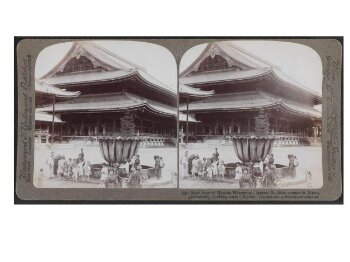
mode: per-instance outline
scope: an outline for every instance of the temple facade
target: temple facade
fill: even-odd
[[[38,110],[36,110],[35,115],[35,138],[38,143],[43,143],[54,142],[54,137],[59,136],[60,132],[63,122],[58,115],[53,114],[55,108],[54,107],[56,102],[68,101],[78,97],[81,93],[79,91],[75,92],[71,92],[67,91],[42,83],[35,81],[35,107],[39,108],[45,105],[50,104],[52,105],[52,112],[50,113]]]
[[[283,74],[279,68],[229,42],[209,43],[202,53],[195,59],[191,65],[180,74],[180,94],[181,98],[180,112],[185,113],[199,122],[195,124],[181,123],[180,130],[188,130],[188,138],[192,141],[204,141],[211,138],[224,139],[236,135],[255,135],[255,119],[260,111],[267,112],[269,124],[269,135],[275,136],[276,143],[287,144],[298,144],[303,143],[307,144],[320,142],[322,121],[322,113],[313,107],[322,103],[322,97],[314,92],[309,90]]]
[[[36,112],[43,114],[55,114],[62,122],[58,133],[60,140],[69,140],[76,137],[87,138],[100,135],[107,135],[114,136],[119,134],[121,130],[121,119],[127,114],[131,116],[134,126],[134,135],[142,136],[146,138],[159,137],[163,143],[176,137],[177,97],[174,91],[147,73],[145,69],[91,41],[74,42],[70,50],[55,67],[39,79],[39,82],[67,92],[80,92],[79,96],[71,100],[56,102],[53,109],[52,102],[37,107]]]

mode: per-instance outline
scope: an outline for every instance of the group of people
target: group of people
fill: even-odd
[[[190,177],[201,179],[209,181],[220,180],[224,178],[225,172],[225,168],[224,161],[219,159],[219,154],[216,147],[214,152],[211,157],[204,157],[201,159],[198,154],[189,155],[187,150],[185,151],[185,155],[181,158],[180,163],[182,170],[182,177],[184,178],[189,176]]]
[[[275,181],[278,177],[276,166],[274,163],[274,158],[273,154],[268,154],[264,160],[260,159],[257,163],[249,162],[244,163],[238,162],[235,165],[235,181],[239,188],[254,188],[259,187],[266,188],[270,188],[274,186]]]
[[[141,165],[140,156],[136,155],[130,159],[121,164],[118,163],[112,164],[103,163],[100,172],[100,187],[108,188],[110,183],[114,183],[114,187],[123,187],[123,180],[125,181],[127,186],[133,188],[140,188],[143,180],[141,170],[142,169]]]
[[[78,157],[73,159],[71,158],[66,159],[65,155],[56,154],[52,151],[47,161],[49,173],[48,176],[52,178],[57,178],[61,180],[71,180],[77,183],[79,179],[80,180],[89,181],[91,174],[91,167],[89,161],[85,161],[83,149],[82,148],[78,156]],[[43,182],[42,181],[44,177],[43,170],[41,167],[39,178],[39,182]]]
[[[114,183],[114,187],[123,187],[123,180],[128,188],[140,188],[144,180],[149,179],[150,176],[144,178],[141,172],[142,168],[139,154],[132,157],[132,158],[121,164],[117,163],[111,164],[104,163],[100,172],[100,187],[108,188],[110,183]],[[161,178],[162,169],[164,166],[163,158],[161,156],[155,155],[154,158],[155,163],[154,168],[154,172],[157,179]]]
[[[260,159],[256,162],[238,162],[233,164],[234,172],[234,185],[238,188],[271,188],[275,186],[276,180],[281,178],[286,174],[281,174],[281,172],[277,172],[277,168],[274,162],[274,158],[273,154],[268,154],[265,159]],[[223,160],[219,160],[219,153],[216,147],[214,152],[210,158],[200,158],[198,154],[191,154],[190,156],[187,150],[184,155],[180,160],[180,165],[182,178],[190,177],[202,179],[209,181],[222,181],[225,175],[227,169]],[[298,165],[296,155],[288,155],[289,162],[289,166],[287,171],[288,175],[292,178],[296,176],[296,168]]]
[[[82,148],[77,158],[66,158],[65,155],[59,154],[55,154],[55,152],[51,152],[50,156],[47,160],[48,170],[48,175],[45,174],[43,168],[40,169],[38,180],[38,185],[41,186],[45,177],[54,178],[61,180],[69,180],[76,183],[79,181],[85,182],[89,181],[92,176],[99,180],[100,187],[108,187],[109,183],[114,183],[116,187],[121,187],[123,179],[129,187],[141,187],[142,181],[147,178],[142,178],[141,170],[142,168],[139,154],[134,156],[123,163],[110,164],[106,163],[102,164],[101,172],[93,172],[89,161],[85,161],[85,154]],[[162,169],[164,166],[164,162],[162,156],[154,155],[154,172],[157,179],[160,179],[162,175]]]
[[[299,163],[296,156],[291,154],[288,155],[289,164],[288,168],[285,173],[276,172],[278,171],[274,162],[274,158],[273,154],[268,154],[265,160],[258,159],[260,161],[255,164],[251,162],[242,164],[240,163],[236,163],[235,173],[235,177],[236,181],[239,181],[239,188],[256,188],[260,182],[259,186],[263,188],[273,188],[276,184],[276,180],[280,179],[287,175],[292,178],[295,178],[296,174],[296,168]]]

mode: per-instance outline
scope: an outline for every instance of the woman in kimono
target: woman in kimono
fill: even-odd
[[[192,168],[191,173],[192,171],[192,176],[197,177],[198,177],[199,167],[199,157],[196,155],[192,161]]]

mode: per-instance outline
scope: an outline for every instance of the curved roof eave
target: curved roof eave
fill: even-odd
[[[319,119],[322,118],[322,113],[318,114],[315,112],[314,114],[310,113],[307,113],[301,110],[298,110],[294,109],[290,106],[281,101],[277,101],[279,102],[272,102],[274,103],[259,106],[259,108],[269,108],[277,106],[280,106],[289,111],[293,112],[297,114],[306,116]],[[250,111],[255,110],[258,108],[253,106],[251,107],[229,108],[222,108],[208,109],[202,108],[204,109],[189,109],[190,112],[209,111],[237,111],[235,112],[244,111]],[[178,111],[185,111],[187,110],[182,107],[178,109],[180,110]]]
[[[68,98],[66,99],[78,97],[80,95],[80,91],[67,91],[42,82],[40,82],[36,80],[35,85],[35,92],[45,95],[53,95],[60,98]]]
[[[212,96],[215,92],[214,90],[208,91],[206,91],[183,84],[180,83],[179,86],[179,91],[180,95],[184,95],[194,97],[204,98],[207,97]]]
[[[298,83],[286,76],[281,72],[273,69],[271,73],[276,80],[288,86],[298,90],[299,91],[304,92],[308,94],[313,96],[319,103],[322,103],[322,97],[318,94],[316,92],[312,91]],[[285,76],[285,79],[283,79],[283,76]]]
[[[171,96],[176,97],[176,95],[175,91],[173,91],[167,86],[163,83],[153,77],[146,72],[141,70],[135,70],[136,74],[140,80],[154,87],[163,91],[163,93],[165,93]]]

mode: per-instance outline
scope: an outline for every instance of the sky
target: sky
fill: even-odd
[[[304,45],[288,42],[257,40],[247,40],[245,41],[231,41],[232,43],[261,58],[279,67],[283,73],[308,89],[318,93],[320,96],[322,93],[322,64],[321,59],[317,53],[311,48]],[[207,45],[208,44],[202,44],[189,49],[184,55],[180,63],[180,73],[197,58]]]
[[[95,43],[140,66],[146,69],[148,73],[166,85],[173,90],[177,90],[177,69],[176,62],[172,54],[165,48],[158,45],[141,42],[106,40],[94,41]],[[60,44],[56,44],[48,47],[41,51],[36,61],[35,74],[35,78],[40,78],[53,68],[63,57],[68,52],[72,45],[72,41]]]

